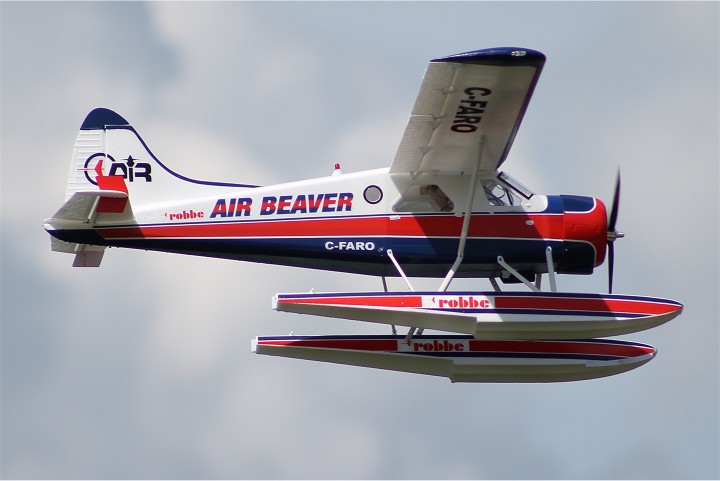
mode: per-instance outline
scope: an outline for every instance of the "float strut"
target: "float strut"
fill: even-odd
[[[502,256],[498,256],[497,261],[500,265],[512,275],[522,282],[532,290],[536,292],[541,291],[526,278],[516,270],[506,263]]]
[[[552,252],[552,247],[548,246],[546,249],[546,258],[548,270],[548,273],[550,281],[550,286],[551,292],[557,292],[556,280],[555,275],[553,259]]]
[[[414,292],[415,290],[412,286],[404,272],[396,259],[393,254],[392,249],[389,249],[386,251],[388,256],[391,260],[403,279],[410,290]]]
[[[382,276],[382,281],[385,294],[386,293],[388,292],[387,284],[385,276]],[[393,324],[391,324],[392,334],[395,335],[397,334],[396,326]]]

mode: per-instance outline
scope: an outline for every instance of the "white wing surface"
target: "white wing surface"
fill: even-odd
[[[432,173],[448,175],[460,175],[473,169],[479,153],[479,144],[484,142],[480,172],[494,172],[506,158],[529,102],[546,58],[541,52],[520,48],[495,48],[463,53],[431,61],[426,71],[419,93],[397,153],[390,169],[390,173]]]

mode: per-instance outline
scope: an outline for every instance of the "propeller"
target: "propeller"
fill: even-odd
[[[620,190],[621,181],[620,178],[620,172],[618,171],[612,205],[610,215],[608,219],[607,236],[608,254],[609,291],[612,294],[614,266],[614,243],[616,239],[624,237],[624,233],[616,231],[616,224],[619,210]]]

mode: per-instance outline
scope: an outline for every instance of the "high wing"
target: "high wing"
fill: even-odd
[[[482,159],[479,168],[480,172],[494,172],[506,159],[531,97],[545,61],[545,56],[539,52],[522,48],[498,48],[473,51],[433,60],[429,64],[399,148],[390,169],[390,173],[432,173],[450,175],[470,173],[476,164],[480,143],[483,142]]]

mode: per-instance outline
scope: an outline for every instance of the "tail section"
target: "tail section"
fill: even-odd
[[[102,237],[92,229],[101,214],[107,223],[133,223],[135,218],[133,210],[154,204],[207,195],[233,188],[249,188],[253,185],[200,181],[188,178],[172,171],[154,156],[138,133],[123,117],[112,111],[104,108],[97,108],[88,114],[79,130],[74,146],[67,181],[65,203],[51,219],[46,220],[45,227],[54,237],[51,250],[76,253],[75,265],[99,266],[104,248]]]

